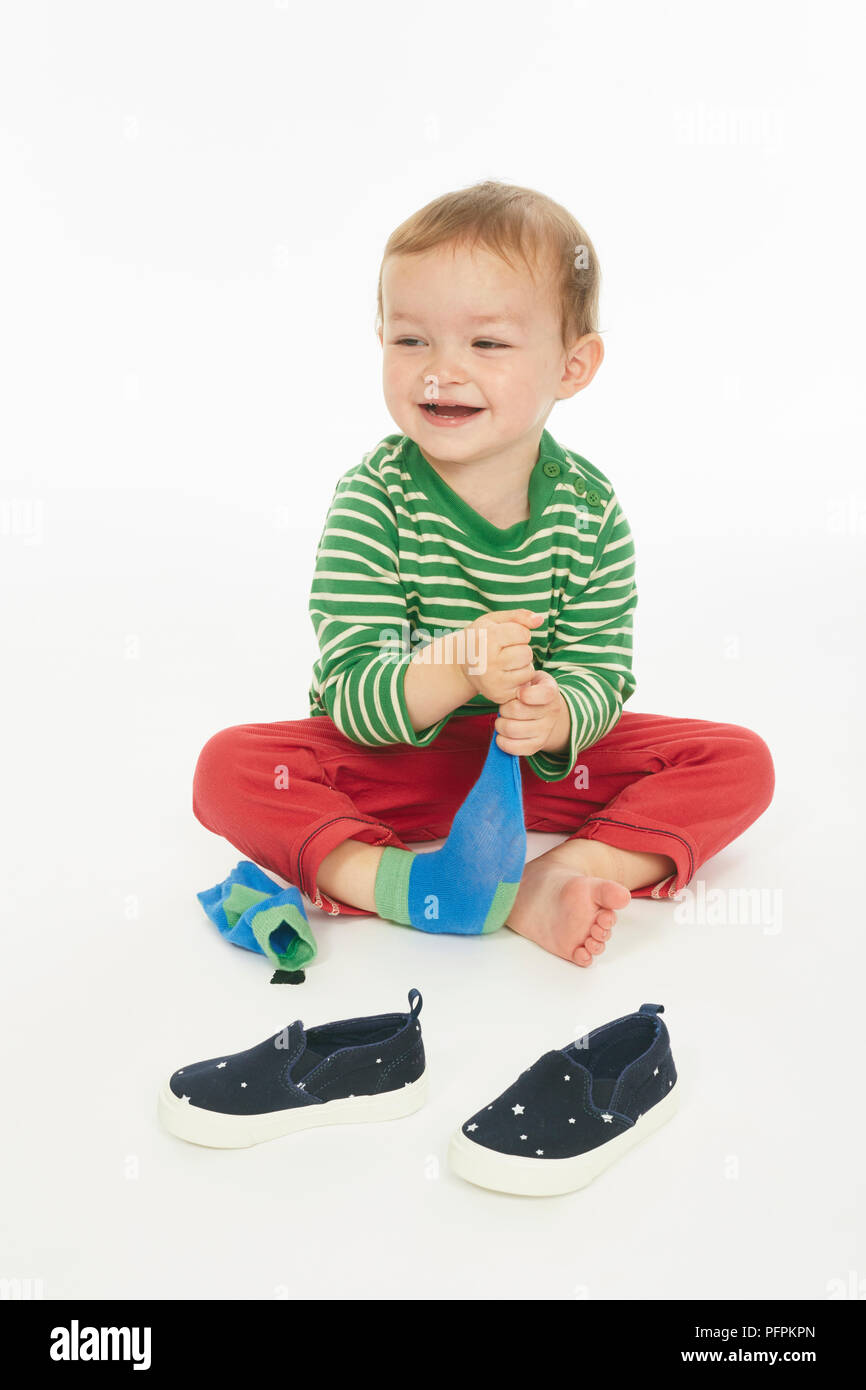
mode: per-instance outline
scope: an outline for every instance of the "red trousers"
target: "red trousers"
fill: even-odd
[[[408,843],[446,837],[457,809],[480,774],[497,715],[490,713],[452,719],[427,748],[398,744],[371,749],[350,741],[326,715],[292,721],[232,726],[212,736],[200,753],[194,775],[193,811],[200,822],[258,865],[297,886],[316,905],[332,913],[369,914],[321,895],[316,882],[320,863],[333,848],[349,838],[406,849]],[[526,829],[597,840],[622,849],[669,855],[677,867],[675,876],[633,891],[635,897],[669,898],[690,882],[698,867],[741,834],[769,806],[774,788],[774,767],[768,746],[745,726],[624,711],[614,730],[579,755],[574,770],[560,782],[544,782],[521,762]]]

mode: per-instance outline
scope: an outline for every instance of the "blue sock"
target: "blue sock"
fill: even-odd
[[[377,874],[375,886],[376,911],[381,917],[433,933],[478,934],[494,931],[505,923],[518,889],[526,854],[526,843],[519,758],[499,749],[494,733],[480,777],[457,812],[445,844],[438,850],[422,854],[386,846]]]

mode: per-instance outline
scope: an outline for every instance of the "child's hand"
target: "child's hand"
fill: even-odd
[[[466,630],[466,659],[460,663],[467,679],[474,690],[498,705],[514,699],[520,686],[529,681],[534,673],[532,653],[530,645],[531,630],[544,622],[543,616],[525,608],[487,614],[476,620]]]
[[[505,752],[528,756],[540,751],[559,752],[567,748],[570,731],[570,712],[555,680],[550,674],[542,671],[534,673],[530,681],[519,690],[516,697],[501,705],[495,725],[498,746]]]

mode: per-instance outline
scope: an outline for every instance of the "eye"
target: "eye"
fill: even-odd
[[[486,350],[500,348],[508,348],[507,344],[502,343],[491,340],[476,340],[473,345]]]
[[[418,345],[422,340],[410,337],[404,337],[395,340],[394,345],[406,345],[411,346]]]

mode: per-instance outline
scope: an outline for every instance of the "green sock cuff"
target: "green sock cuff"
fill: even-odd
[[[234,927],[239,919],[250,906],[263,901],[272,895],[240,883],[234,883],[222,904],[226,919],[230,927]]]
[[[410,873],[416,856],[415,852],[388,846],[383,851],[374,886],[374,895],[377,914],[385,920],[405,925],[411,925],[408,907]]]
[[[491,933],[504,925],[514,903],[520,884],[500,882],[496,889],[482,928],[482,934]]]
[[[249,920],[255,938],[270,961],[278,968],[289,970],[299,970],[313,960],[317,953],[317,947],[308,922],[302,912],[295,906],[286,903],[269,908],[263,908]],[[294,934],[288,942],[284,951],[277,950],[270,938],[284,926],[288,927]]]

